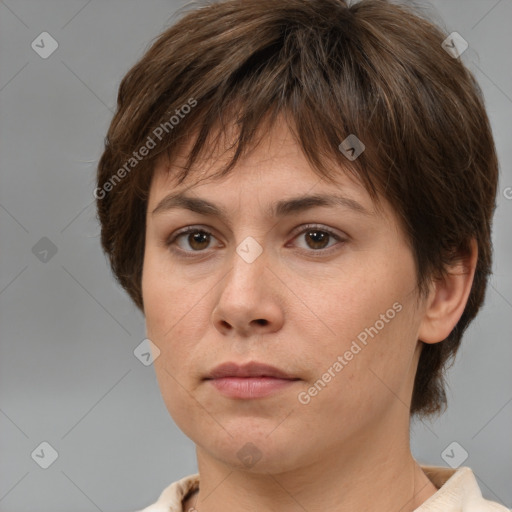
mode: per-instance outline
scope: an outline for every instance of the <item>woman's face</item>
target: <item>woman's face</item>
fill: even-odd
[[[176,186],[165,164],[158,165],[150,189],[142,286],[148,337],[161,352],[154,364],[163,398],[174,421],[204,454],[227,464],[257,472],[282,471],[356,450],[360,453],[380,439],[389,444],[391,437],[408,432],[410,399],[419,352],[418,338],[424,305],[418,305],[413,255],[390,207],[385,201],[383,212],[377,213],[365,188],[341,173],[337,185],[329,184],[314,173],[283,122],[226,177],[194,184],[192,179]],[[236,376],[235,366],[215,375],[214,369],[223,363],[272,365],[286,375],[286,380],[262,369]],[[214,173],[219,166],[214,160],[201,162],[202,177]],[[319,196],[346,198],[334,199],[317,200]]]

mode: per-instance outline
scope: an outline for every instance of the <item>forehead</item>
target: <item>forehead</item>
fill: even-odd
[[[304,154],[300,145],[295,139],[283,117],[279,117],[270,130],[261,134],[227,174],[220,176],[219,172],[230,162],[236,149],[237,132],[231,125],[209,137],[202,151],[182,182],[178,182],[176,177],[185,167],[186,161],[196,139],[193,135],[175,151],[171,159],[163,157],[156,164],[151,182],[148,211],[153,211],[166,195],[171,194],[175,196],[186,193],[231,202],[240,202],[241,194],[247,197],[258,196],[258,202],[270,214],[282,212],[285,206],[278,204],[278,199],[318,196],[337,195],[346,199],[345,204],[357,210],[373,213],[380,212],[386,215],[386,210],[391,210],[390,205],[385,209],[385,200],[381,196],[377,203],[372,200],[362,183],[349,168],[333,162],[334,179],[329,179],[314,168]]]

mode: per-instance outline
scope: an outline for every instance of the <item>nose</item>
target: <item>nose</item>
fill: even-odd
[[[234,251],[232,267],[220,282],[219,287],[220,292],[215,307],[212,312],[212,322],[214,326],[221,334],[236,337],[248,337],[255,334],[263,334],[275,332],[282,328],[284,317],[284,311],[282,298],[277,287],[280,281],[276,279],[274,273],[268,266],[268,262],[265,251],[251,263],[247,261]]]

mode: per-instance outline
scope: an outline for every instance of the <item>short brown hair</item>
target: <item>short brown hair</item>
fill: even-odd
[[[472,289],[463,315],[449,336],[440,343],[423,345],[413,390],[410,414],[425,417],[446,408],[444,373],[448,360],[455,356],[463,333],[483,303],[492,258],[491,227],[498,177],[497,155],[481,91],[471,72],[441,46],[447,34],[411,8],[381,0],[364,0],[350,5],[341,0],[225,0],[190,11],[158,37],[139,62],[132,67],[120,83],[116,111],[107,134],[98,169],[96,194],[102,245],[110,259],[113,272],[139,308],[144,310],[141,289],[147,198],[155,164],[162,155],[171,158],[179,146],[198,134],[178,182],[182,183],[198,156],[208,149],[211,133],[221,133],[219,126],[238,126],[234,157],[217,175],[225,175],[255,142],[265,123],[269,129],[278,114],[285,115],[290,128],[316,173],[327,179],[347,170],[359,178],[377,205],[381,195],[391,203],[401,222],[415,258],[419,294],[425,294],[430,280],[444,276],[450,263],[468,253],[471,238],[477,239],[478,259]],[[357,159],[350,161],[337,147],[349,134],[355,134],[367,147]],[[155,143],[147,156],[133,155],[151,140]]]

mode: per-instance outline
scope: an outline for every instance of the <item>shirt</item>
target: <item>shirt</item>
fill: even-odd
[[[420,466],[429,479],[439,489],[413,512],[511,512],[505,507],[495,502],[484,499],[472,470],[468,467],[460,467],[456,469],[434,466]],[[182,501],[186,496],[199,488],[199,473],[184,477],[164,489],[156,503],[137,512],[183,512]]]

